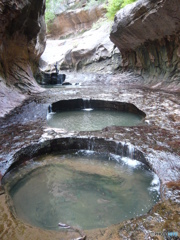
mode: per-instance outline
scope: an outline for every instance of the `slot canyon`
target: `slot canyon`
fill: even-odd
[[[53,19],[48,26],[45,20],[45,15],[48,6],[46,0],[0,0],[0,7],[0,240],[32,240],[36,239],[51,240],[80,240],[153,239],[179,239],[180,235],[180,102],[180,0],[138,0],[120,9],[116,14],[113,21],[107,20],[107,8],[99,1],[88,9],[88,1],[69,0],[61,2]],[[56,229],[50,228],[45,230],[40,224],[34,225],[18,216],[12,202],[10,186],[22,181],[25,174],[29,177],[35,173],[29,171],[41,165],[47,169],[54,166],[50,159],[52,155],[67,153],[74,150],[76,155],[85,151],[89,154],[104,154],[108,156],[103,166],[93,165],[95,160],[91,161],[92,155],[85,168],[81,159],[76,166],[71,158],[69,163],[63,156],[57,161],[68,162],[64,174],[68,184],[63,182],[61,186],[67,185],[62,192],[58,192],[55,185],[51,188],[53,195],[63,196],[64,201],[77,201],[78,197],[69,192],[70,181],[67,176],[76,175],[75,181],[83,188],[82,182],[100,187],[99,178],[103,179],[105,188],[111,184],[105,180],[114,173],[119,182],[114,182],[114,189],[119,183],[123,186],[123,180],[117,172],[120,164],[128,168],[130,172],[136,172],[137,179],[139,168],[146,173],[150,180],[148,193],[140,196],[132,195],[124,195],[130,200],[134,200],[137,206],[147,199],[147,195],[156,194],[155,201],[145,212],[143,207],[138,208],[143,212],[124,218],[120,218],[111,224],[104,225],[100,224],[92,228],[76,226],[58,219]],[[96,110],[108,111],[111,119],[112,109],[116,113],[127,113],[127,118],[135,115],[135,123],[129,122],[125,117],[124,124],[114,123],[105,115],[99,115],[91,121],[102,123],[104,119],[108,119],[103,126],[91,130],[88,116]],[[99,209],[112,201],[115,197],[109,198],[109,189],[97,198],[95,206]],[[61,115],[70,111],[71,125],[78,121],[76,128],[67,128],[70,124],[68,117],[64,116],[65,125],[62,125]],[[31,178],[33,191],[44,186],[42,182],[36,185]],[[113,169],[107,168],[106,177],[104,170],[113,158]],[[59,117],[57,125],[50,123],[50,119],[56,118],[56,113]],[[131,180],[129,190],[134,186],[139,187],[135,180]],[[47,181],[56,181],[51,179],[53,175],[58,175],[52,171]],[[54,168],[61,169],[56,180],[59,181],[63,166]],[[82,175],[82,180],[75,172],[75,166]],[[124,214],[124,211],[112,210],[114,214]],[[93,170],[95,178],[88,183]],[[89,219],[89,212],[84,214],[84,219]],[[23,192],[25,202],[30,194],[28,191],[27,197]],[[37,204],[41,205],[40,200],[36,198]],[[69,205],[63,205],[66,211]],[[86,189],[87,196],[92,196]],[[67,172],[71,166],[72,173]],[[145,185],[144,178],[141,183]],[[31,197],[37,195],[33,192]],[[108,5],[108,0],[103,2]],[[46,159],[44,164],[42,158]]]

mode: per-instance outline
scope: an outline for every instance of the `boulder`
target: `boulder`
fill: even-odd
[[[118,47],[122,54],[123,62],[123,67],[127,69],[128,68],[134,69],[139,73],[150,78],[160,78],[160,75],[164,79],[169,79],[177,85],[180,74],[180,23],[179,19],[180,13],[180,4],[179,0],[141,0],[129,5],[122,9],[116,14],[110,35],[111,41]]]

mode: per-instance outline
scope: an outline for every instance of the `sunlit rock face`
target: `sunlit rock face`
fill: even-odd
[[[121,51],[123,58],[123,66],[126,68],[134,68],[138,72],[151,77],[152,78],[156,78],[162,75],[161,82],[163,78],[170,79],[177,85],[180,74],[179,67],[180,69],[180,23],[179,19],[180,13],[180,4],[179,0],[160,0],[156,1],[144,0],[140,0],[131,5],[128,5],[117,13],[115,17],[115,21],[111,31],[110,38]]]
[[[114,50],[114,44],[110,41],[109,37],[110,36],[106,33],[110,31],[110,23],[107,22],[97,29],[92,29],[75,38],[60,40],[47,40],[47,46],[44,52],[41,57],[40,63],[40,67],[42,71],[49,71],[54,69],[54,65],[57,61],[59,70],[75,70],[87,72],[92,73],[92,72],[105,73],[113,72],[120,66],[121,62],[121,57],[118,49],[116,47]]]
[[[75,47],[72,47],[72,45],[70,45],[68,51],[65,52],[64,58],[61,62],[60,66],[62,70],[63,69],[73,68],[77,70],[86,68],[92,64],[104,60],[111,58],[114,53],[114,46],[112,42],[110,41],[106,31],[108,28],[109,30],[111,25],[107,24],[96,30],[92,30],[83,34],[83,35],[79,37],[79,43],[76,39]]]
[[[45,0],[19,0],[17,1],[13,0],[11,1],[1,1],[0,4],[0,94],[0,104],[4,109],[1,108],[0,115],[1,116],[20,103],[25,98],[25,94],[32,92],[37,91],[38,87],[33,77],[35,71],[40,57],[44,50],[45,46],[45,33],[46,29],[44,20],[45,4]]]
[[[104,16],[106,12],[106,9],[101,5],[99,6],[88,10],[83,8],[72,10],[65,11],[59,14],[57,14],[52,24],[48,28],[49,32],[51,35],[51,37],[62,37],[81,32],[91,28],[94,22],[96,22],[99,18]]]

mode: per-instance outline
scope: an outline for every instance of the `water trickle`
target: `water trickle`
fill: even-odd
[[[92,109],[91,106],[90,99],[83,99],[83,109]]]
[[[93,151],[94,150],[94,146],[95,142],[94,138],[90,138],[88,142],[88,150]]]
[[[97,153],[90,150],[80,150],[69,153],[54,154],[38,157],[26,165],[14,170],[5,178],[5,182],[8,182],[8,188],[14,204],[14,207],[18,217],[31,224],[43,228],[54,230],[58,230],[58,223],[61,222],[76,227],[84,229],[102,228],[139,215],[144,214],[159,200],[159,194],[158,189],[159,183],[153,173],[148,170],[145,165],[139,162],[135,166],[131,161],[135,162],[135,160],[126,159],[114,154]],[[92,149],[93,138],[90,142],[90,149]]]
[[[122,152],[121,156],[124,157],[128,156],[127,155],[127,143],[125,142],[121,142],[122,148]]]
[[[134,157],[134,146],[133,145],[129,143],[127,146],[127,150],[128,154],[127,152],[129,158],[133,159]]]

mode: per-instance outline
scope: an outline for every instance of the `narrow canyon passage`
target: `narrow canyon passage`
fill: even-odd
[[[115,240],[132,239],[136,240],[157,239],[180,239],[180,118],[180,5],[179,0],[108,0],[85,0],[81,1],[77,0],[17,0],[9,1],[5,0],[0,2],[0,240],[96,240]],[[118,6],[115,12],[109,12],[114,5]],[[112,14],[110,20],[107,14]],[[114,4],[120,1],[120,5]]]

